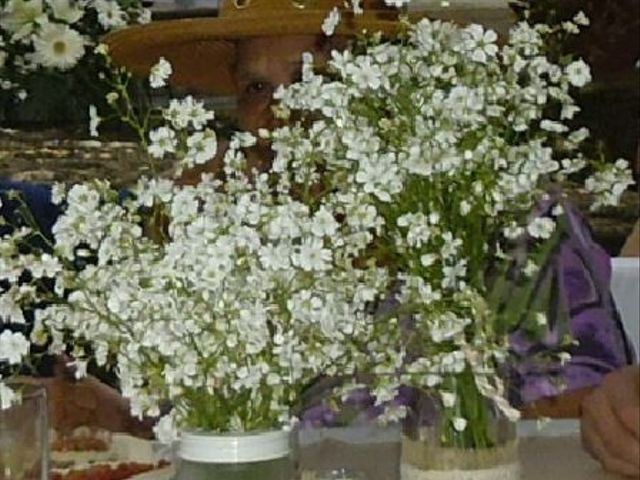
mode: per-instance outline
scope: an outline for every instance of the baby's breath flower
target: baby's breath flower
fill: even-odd
[[[546,327],[548,324],[548,319],[546,314],[542,312],[537,312],[535,315],[535,320],[537,325],[541,327]]]
[[[441,391],[440,394],[442,401],[443,406],[446,408],[452,408],[454,407],[456,403],[457,397],[455,393],[445,391]]]
[[[215,157],[217,150],[217,138],[215,132],[212,130],[208,129],[201,132],[196,132],[187,139],[187,146],[189,150],[186,157],[195,164],[202,164],[211,160]]]
[[[554,133],[563,133],[568,131],[568,127],[560,122],[544,119],[540,123],[540,127],[544,130]]]
[[[18,332],[13,332],[6,329],[0,334],[0,361],[5,361],[9,363],[9,365],[14,365],[19,364],[28,353],[30,348],[30,344],[23,334]]]
[[[117,102],[120,97],[118,93],[113,91],[106,94],[105,99],[109,105],[113,105]]]
[[[159,88],[163,87],[167,85],[167,81],[173,72],[171,64],[163,57],[161,57],[158,62],[151,69],[149,77],[149,83],[152,88]]]
[[[337,7],[334,7],[329,13],[323,22],[322,27],[323,32],[328,36],[332,36],[340,21],[341,17],[340,13]]]
[[[20,394],[13,390],[2,382],[2,377],[0,377],[0,410],[7,410],[15,404],[20,403]]]
[[[551,236],[555,229],[556,225],[554,220],[548,217],[538,217],[531,222],[527,227],[527,231],[531,237],[538,239],[547,239]]]
[[[106,56],[109,54],[109,50],[108,45],[103,43],[99,43],[95,48],[93,52],[99,55]]]
[[[175,152],[177,144],[175,131],[170,128],[165,126],[152,130],[149,134],[150,143],[148,149],[149,154],[156,158],[163,158],[166,154]]]
[[[175,407],[156,427],[157,435],[169,438],[186,425],[224,431],[286,426],[302,391],[319,376],[352,376],[355,372],[373,373],[371,388],[377,406],[385,407],[384,419],[395,419],[407,412],[393,402],[402,383],[426,389],[456,414],[447,425],[453,435],[476,427],[455,385],[472,371],[470,385],[514,422],[519,413],[510,406],[497,372],[510,356],[506,329],[516,328],[506,308],[494,312],[495,298],[487,298],[486,271],[509,271],[503,280],[533,281],[542,263],[538,256],[556,229],[556,208],[550,217],[532,218],[538,204],[553,200],[542,192],[547,183],[581,172],[588,161],[577,151],[588,132],[571,130],[563,123],[578,112],[569,92],[589,77],[579,62],[563,67],[543,55],[549,28],[517,24],[506,45],[498,47],[494,32],[425,19],[412,28],[403,43],[387,43],[380,37],[353,50],[333,52],[326,74],[314,71],[312,55],[303,55],[302,81],[276,90],[276,112],[284,125],[258,134],[271,142],[274,155],[273,169],[248,173],[247,148],[257,145],[255,134],[234,132],[221,156],[226,181],[204,174],[196,186],[181,185],[169,179],[141,178],[125,199],[103,181],[55,188],[54,199],[64,210],[53,228],[54,253],[24,254],[15,245],[34,233],[24,228],[0,243],[3,280],[10,286],[0,296],[1,315],[19,320],[24,308],[35,308],[39,331],[46,331],[53,352],[63,352],[66,335],[71,331],[101,366],[116,361],[121,388],[135,415],[159,415],[161,402],[168,401]],[[175,157],[177,169],[211,160],[217,153],[216,134],[207,127],[215,114],[189,95],[172,101],[151,120],[148,153],[153,158]],[[602,166],[586,186],[609,201],[615,201],[630,181],[627,163]],[[34,279],[51,279],[53,301],[40,302],[38,288],[17,283],[28,264]],[[155,88],[165,86],[172,69],[163,58],[151,71],[150,84]],[[23,342],[4,348],[15,362],[26,354]],[[127,107],[128,98],[112,95],[108,102]],[[513,245],[520,239],[533,255]],[[531,319],[544,327],[541,313]],[[85,362],[84,347],[75,357]],[[408,347],[407,337],[420,340]],[[192,425],[202,415],[204,425]]]
[[[573,20],[575,24],[582,26],[588,26],[590,25],[590,21],[586,14],[585,15],[584,11],[580,11],[574,16]]]
[[[468,422],[469,421],[461,417],[455,417],[452,421],[454,429],[458,432],[462,432],[467,429]]]
[[[620,198],[627,188],[635,183],[629,168],[628,160],[619,159],[613,164],[607,164],[603,166],[592,176],[587,179],[585,183],[586,190],[595,196],[595,200],[591,207],[592,211],[605,206],[616,206],[619,202]]]
[[[98,127],[101,122],[101,117],[97,114],[97,109],[94,105],[90,105],[89,110],[89,128],[90,136],[95,137],[99,137]]]
[[[572,85],[576,87],[581,88],[590,83],[592,78],[590,68],[583,60],[578,60],[573,62],[566,67],[566,73],[569,81]]]

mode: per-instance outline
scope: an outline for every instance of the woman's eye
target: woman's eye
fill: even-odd
[[[269,87],[267,82],[260,81],[257,81],[249,83],[245,89],[246,93],[255,94],[262,93],[268,90]]]

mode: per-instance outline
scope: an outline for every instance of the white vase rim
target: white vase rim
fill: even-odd
[[[290,441],[291,431],[276,430],[275,431],[217,434],[202,432],[183,432],[180,437],[178,455],[183,460],[200,463],[249,463],[279,459],[289,456],[291,449]]]

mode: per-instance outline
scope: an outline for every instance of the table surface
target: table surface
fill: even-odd
[[[522,480],[607,480],[618,478],[605,473],[597,462],[591,459],[581,447],[580,438],[576,435],[553,437],[533,437],[520,439],[519,448],[522,471]],[[358,465],[357,469],[364,472],[366,480],[399,480],[399,475],[392,467],[398,463],[394,445],[380,444],[361,452],[349,452],[350,459]],[[342,450],[337,443],[332,447],[324,450],[319,446],[309,451],[302,450],[301,457],[301,465],[303,470],[307,467],[317,468],[323,465],[324,461],[317,459],[326,458]]]
[[[577,421],[552,422],[541,432],[530,422],[519,426],[519,443],[520,459],[523,473],[522,480],[612,480],[622,478],[605,473],[597,462],[591,459],[581,446],[578,430]],[[345,438],[317,439],[309,439],[301,445],[300,460],[302,469],[323,469],[335,462],[336,456],[347,460],[351,465],[364,472],[368,480],[399,480],[397,471],[400,443],[396,442],[389,442],[389,436],[382,435],[378,438],[366,437],[372,442],[365,444],[348,442]],[[171,472],[160,473],[149,473],[139,478],[146,480],[170,480]],[[360,432],[356,438],[363,438]]]
[[[521,439],[520,444],[520,458],[523,469],[523,480],[606,480],[620,478],[605,473],[597,462],[591,459],[581,447],[579,436],[573,435],[566,437],[536,437]]]

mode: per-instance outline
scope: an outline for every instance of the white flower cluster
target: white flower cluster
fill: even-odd
[[[206,125],[214,119],[214,113],[206,109],[202,101],[196,100],[190,96],[180,99],[172,99],[169,106],[161,112],[167,123],[152,130],[149,134],[149,144],[147,148],[149,154],[154,158],[161,159],[170,154],[180,159],[177,168],[177,174],[181,173],[183,169],[206,163],[213,160],[216,155],[218,147],[216,132]],[[151,71],[151,81],[158,81],[158,71]]]
[[[91,53],[99,37],[110,31],[121,28],[133,23],[145,23],[150,21],[150,12],[142,7],[142,2],[118,0],[0,0],[0,70],[4,79],[0,87],[4,89],[18,88],[20,78],[42,69],[50,69],[65,71],[74,68],[80,61]]]
[[[563,181],[588,166],[578,149],[588,135],[584,129],[573,131],[568,123],[579,110],[570,91],[591,81],[588,66],[580,60],[561,65],[546,58],[543,45],[549,28],[522,23],[515,26],[506,45],[498,46],[496,34],[476,24],[462,28],[447,22],[424,20],[409,28],[408,38],[399,44],[376,41],[355,51],[333,52],[328,75],[314,74],[310,56],[304,56],[303,81],[277,91],[281,114],[304,119],[270,133],[275,153],[274,170],[298,188],[322,180],[328,193],[323,200],[335,211],[347,213],[346,222],[363,217],[346,212],[368,212],[368,229],[375,237],[370,251],[388,264],[392,275],[399,280],[399,314],[412,315],[411,334],[406,334],[400,315],[376,324],[367,345],[367,364],[358,368],[381,375],[374,392],[383,403],[394,387],[393,374],[403,370],[402,382],[437,388],[449,373],[485,372],[476,379],[478,390],[493,397],[506,414],[513,416],[498,380],[488,388],[485,377],[508,356],[507,325],[487,303],[490,286],[484,278],[488,267],[505,263],[512,242],[525,234],[535,249],[541,248],[556,230],[556,221],[551,217],[530,218],[551,183]],[[619,163],[587,181],[587,189],[603,197],[595,205],[613,203],[632,181],[627,166]],[[533,276],[538,266],[530,261],[522,275]],[[456,421],[457,428],[463,430],[463,421]]]
[[[569,92],[587,79],[581,65],[556,65],[543,55],[545,29],[522,24],[513,29],[509,43],[498,47],[496,35],[476,25],[463,28],[445,22],[422,20],[398,43],[385,43],[376,38],[355,51],[333,52],[326,76],[314,74],[312,55],[303,55],[303,81],[276,92],[283,126],[259,134],[271,143],[274,156],[270,172],[249,172],[244,150],[259,141],[248,133],[236,133],[220,155],[225,182],[205,175],[197,186],[181,186],[169,180],[143,178],[127,199],[100,182],[74,186],[63,196],[67,208],[54,227],[55,255],[24,254],[15,246],[28,232],[18,231],[3,240],[1,278],[10,286],[0,295],[4,315],[20,317],[23,308],[38,305],[40,290],[19,285],[18,278],[26,266],[52,281],[56,301],[36,311],[36,337],[48,329],[53,353],[62,349],[68,332],[82,345],[88,344],[100,366],[116,358],[122,387],[136,414],[158,415],[161,401],[170,400],[175,410],[157,424],[161,436],[183,427],[222,431],[270,428],[286,423],[303,388],[320,375],[376,374],[370,389],[379,405],[390,402],[404,383],[440,393],[456,433],[473,427],[471,418],[460,411],[459,396],[450,379],[462,376],[513,419],[514,415],[496,371],[508,355],[508,332],[515,326],[494,309],[485,275],[488,267],[509,262],[513,239],[523,236],[540,251],[556,230],[556,218],[531,216],[547,185],[579,173],[587,163],[577,151],[586,134],[565,124],[579,111]],[[145,138],[151,158],[175,157],[180,169],[209,161],[218,153],[215,133],[206,126],[214,117],[198,100],[188,97],[172,100]],[[605,185],[628,174],[621,164],[587,184],[591,191],[611,196]],[[153,88],[165,86],[172,67],[162,59],[150,73]],[[25,354],[21,344],[11,339],[3,357],[15,360]],[[538,265],[528,262],[522,275],[534,276]],[[385,418],[402,415],[406,409],[392,406]],[[79,350],[76,361],[84,362],[88,353]],[[376,312],[375,304],[395,303]]]
[[[116,359],[123,394],[131,400],[133,414],[158,416],[161,402],[169,399],[175,409],[158,424],[158,434],[165,436],[175,427],[230,431],[272,428],[290,422],[290,412],[305,387],[320,375],[352,375],[362,353],[355,345],[371,337],[372,314],[370,306],[378,292],[387,290],[388,276],[378,267],[356,268],[355,260],[363,255],[371,224],[367,221],[338,222],[333,211],[304,204],[282,184],[275,196],[267,174],[249,179],[242,172],[242,146],[252,142],[247,134],[238,134],[224,157],[228,179],[224,183],[208,178],[195,187],[180,186],[169,180],[142,179],[124,202],[117,193],[101,182],[75,185],[63,195],[66,210],[53,227],[56,254],[18,254],[19,231],[4,240],[2,279],[11,285],[2,295],[5,316],[15,316],[51,294],[58,300],[36,311],[35,337],[48,330],[53,354],[62,350],[70,332],[73,343],[89,346],[99,366]],[[0,356],[15,365],[29,352],[25,338],[8,333],[0,338]],[[34,288],[18,287],[18,275],[27,268],[38,278],[48,278],[54,289],[44,297]],[[76,362],[85,366],[90,354],[76,347]],[[142,217],[164,219],[158,223],[141,228]],[[168,122],[183,122],[179,110]],[[193,107],[192,99],[181,101]],[[7,399],[13,394],[2,390]]]
[[[585,186],[587,191],[596,195],[597,200],[591,205],[592,210],[608,206],[617,206],[622,195],[629,187],[635,183],[629,167],[629,162],[623,159],[619,159],[613,164],[607,164],[601,165],[596,173],[586,181]]]

